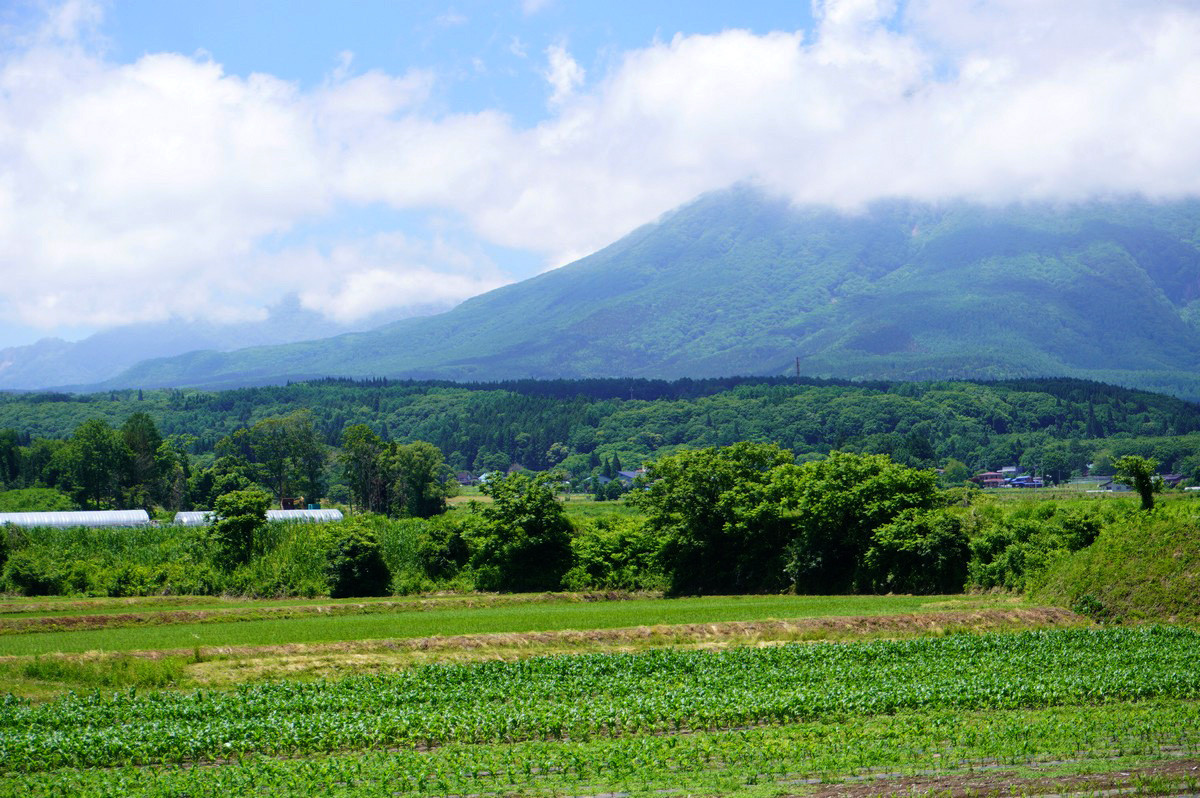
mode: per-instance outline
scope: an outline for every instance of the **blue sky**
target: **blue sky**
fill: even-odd
[[[449,3],[16,0],[0,11],[0,348],[54,335],[73,339],[105,327],[175,318],[253,320],[289,293],[310,309],[347,324],[412,307],[443,306],[586,255],[706,191],[746,181],[799,201],[854,209],[882,196],[1003,202],[1141,195],[1170,198],[1200,193],[1200,3],[1195,0],[819,0],[815,3],[573,2],[554,0]]]
[[[353,69],[399,73],[413,67],[434,68],[445,81],[438,99],[449,112],[500,107],[526,125],[546,117],[545,94],[538,56],[553,43],[568,46],[587,73],[602,74],[621,53],[682,34],[713,34],[735,27],[757,32],[812,29],[812,7],[803,2],[763,2],[747,3],[548,1],[523,5],[519,2],[403,3],[368,0],[350,3],[216,0],[202,3],[132,0],[112,4],[102,29],[112,39],[114,57],[130,61],[148,52],[207,52],[231,73],[265,72],[309,86],[321,83],[340,64],[344,53],[353,53]]]

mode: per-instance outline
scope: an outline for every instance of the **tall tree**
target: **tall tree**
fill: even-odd
[[[125,477],[126,505],[149,507],[155,498],[161,494],[159,461],[158,456],[162,438],[152,418],[146,412],[138,412],[131,415],[121,427],[121,437],[129,452]]]
[[[218,496],[214,502],[212,534],[217,545],[219,557],[225,567],[231,567],[247,562],[255,551],[257,532],[266,525],[266,511],[270,503],[270,497],[259,489],[235,491]]]
[[[428,442],[415,442],[410,444],[393,444],[387,456],[388,467],[386,471],[394,477],[391,494],[393,513],[403,516],[426,518],[446,512],[446,498],[450,495],[447,469],[441,451]]]
[[[384,513],[388,506],[389,479],[383,459],[386,448],[381,438],[365,424],[357,424],[348,427],[343,431],[341,453],[339,457],[344,477],[354,503],[360,511]]]
[[[67,445],[57,452],[76,487],[80,502],[97,509],[106,503],[115,503],[119,501],[121,476],[127,467],[129,451],[121,437],[108,423],[100,419],[91,419],[80,425]]]
[[[322,491],[322,474],[328,452],[314,424],[311,411],[298,411],[287,416],[262,419],[249,429],[248,442],[254,461],[262,467],[264,483],[273,491],[277,503],[285,496],[301,492],[310,499],[316,499]]]
[[[14,487],[20,476],[20,467],[21,459],[20,455],[19,436],[16,430],[10,429],[0,430],[0,489]]]

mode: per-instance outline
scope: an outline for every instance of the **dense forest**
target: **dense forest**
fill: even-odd
[[[6,395],[0,405],[0,479],[7,488],[54,484],[53,453],[90,421],[121,431],[137,415],[139,431],[125,431],[143,449],[166,444],[173,461],[164,468],[188,472],[188,480],[230,454],[253,460],[251,438],[301,412],[308,450],[295,488],[263,482],[275,494],[289,489],[311,495],[318,491],[348,501],[347,483],[333,451],[342,447],[345,430],[361,424],[386,444],[431,443],[441,452],[448,470],[477,472],[521,467],[535,471],[559,469],[576,479],[641,465],[673,452],[745,441],[775,443],[795,453],[798,462],[824,457],[830,450],[886,454],[906,466],[949,468],[953,475],[1013,465],[1062,481],[1085,471],[1111,473],[1111,461],[1127,453],[1155,458],[1163,470],[1200,480],[1200,406],[1174,398],[1086,381],[1059,379],[990,382],[853,382],[768,378],[672,381],[609,379],[464,384],[444,382],[330,380],[224,391],[122,391],[83,395],[50,393]]]

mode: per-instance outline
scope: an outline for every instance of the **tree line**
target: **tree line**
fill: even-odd
[[[0,397],[0,429],[12,428],[21,447],[41,440],[66,440],[82,422],[98,418],[116,429],[133,413],[146,412],[165,438],[188,436],[186,448],[205,467],[223,440],[268,418],[281,418],[306,409],[316,439],[338,449],[348,428],[365,425],[386,444],[428,442],[440,450],[449,469],[477,473],[519,466],[535,471],[562,469],[576,481],[602,473],[603,463],[617,457],[628,468],[675,451],[751,441],[777,443],[811,460],[833,449],[882,454],[907,465],[945,467],[951,459],[973,472],[1014,464],[1061,481],[1092,466],[1107,474],[1115,460],[1129,453],[1156,458],[1165,471],[1179,471],[1200,480],[1200,406],[1165,396],[1077,380],[1038,380],[998,382],[851,383],[734,378],[718,381],[560,380],[471,385],[437,382],[327,381],[216,392],[178,391],[122,392],[82,396],[55,394]],[[337,475],[326,474],[326,483],[339,484]]]
[[[506,471],[514,467],[563,473],[576,488],[614,499],[626,488],[600,479],[668,455],[746,441],[777,444],[794,452],[798,461],[822,459],[830,450],[888,455],[894,462],[916,468],[942,467],[945,482],[958,485],[979,470],[1014,464],[1060,482],[1084,472],[1111,474],[1121,457],[1135,455],[1156,459],[1160,472],[1179,472],[1200,483],[1200,407],[1177,399],[1077,380],[1041,380],[985,384],[964,382],[851,384],[732,379],[725,381],[550,381],[460,386],[450,383],[329,381],[218,392],[125,392],[73,397],[62,393],[0,398],[0,488],[52,488],[78,507],[210,508],[217,495],[259,485],[278,503],[283,498],[327,499],[391,515],[427,516],[437,512],[449,473]],[[657,400],[612,398],[618,387],[632,384]],[[52,497],[44,509],[65,509]]]
[[[934,472],[898,464],[886,456],[834,451],[821,460],[798,462],[792,453],[773,444],[744,443],[686,451],[654,460],[624,501],[634,508],[602,515],[574,514],[559,498],[561,483],[552,473],[498,475],[482,487],[487,499],[439,512],[395,518],[367,510],[330,525],[265,523],[265,510],[273,499],[262,487],[236,488],[215,498],[212,524],[202,528],[150,527],[110,534],[105,530],[0,530],[0,590],[31,594],[143,595],[161,593],[233,593],[264,596],[313,595],[353,596],[445,590],[532,591],[561,590],[660,590],[677,595],[756,593],[958,593],[965,588],[1027,590],[1036,587],[1050,565],[1088,547],[1106,530],[1117,535],[1137,517],[1194,519],[1193,502],[1175,501],[1161,509],[1153,504],[1153,463],[1131,461],[1122,476],[1143,492],[1143,511],[1126,501],[1000,502],[973,488],[942,489]],[[376,464],[385,466],[398,452],[363,435]],[[375,487],[400,496],[402,475],[390,484],[363,480],[363,501]]]

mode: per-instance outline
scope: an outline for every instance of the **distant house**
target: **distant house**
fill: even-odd
[[[455,479],[460,486],[469,486],[478,484],[479,480],[474,475],[469,472],[460,472],[455,475]]]
[[[644,473],[644,469],[630,471],[624,470],[617,472],[616,478],[628,485],[632,484],[633,481]]]
[[[993,471],[989,471],[975,475],[969,479],[984,488],[996,488],[1006,486],[1007,482],[1006,475],[1001,472]]]
[[[1178,487],[1185,478],[1184,474],[1165,474],[1161,476],[1166,487],[1174,488]]]
[[[1128,492],[1133,491],[1131,487],[1122,483],[1117,482],[1111,479],[1099,485],[1099,489],[1101,490],[1117,492]]]

